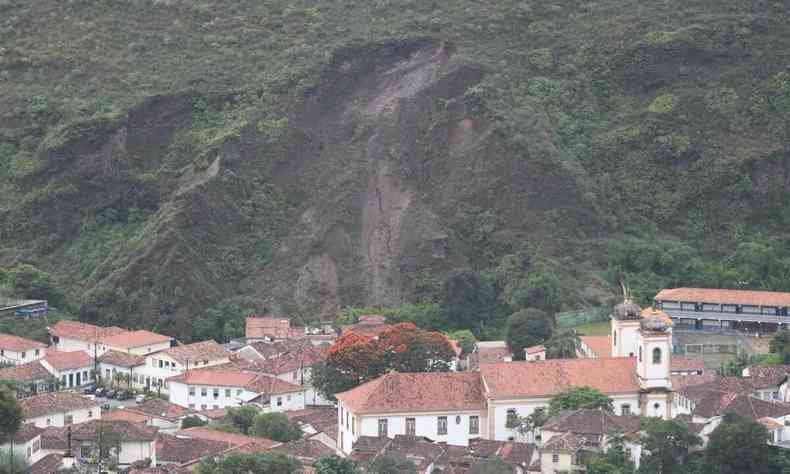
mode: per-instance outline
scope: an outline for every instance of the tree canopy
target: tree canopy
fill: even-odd
[[[302,435],[301,429],[297,423],[293,422],[283,413],[271,412],[273,413],[261,413],[255,416],[249,431],[249,435],[268,438],[280,442],[287,442],[301,439]]]
[[[738,474],[742,473],[765,474],[776,472],[776,459],[772,448],[767,444],[770,438],[770,434],[765,427],[754,421],[731,414],[727,414],[720,425],[711,433],[708,444],[705,450],[705,459],[708,466],[715,472],[721,474]]]
[[[201,462],[197,470],[198,474],[248,474],[252,473],[259,474],[296,474],[302,472],[302,467],[300,462],[295,459],[282,454],[266,453],[258,454],[231,454],[218,460],[213,457],[210,457]]]
[[[508,318],[506,329],[506,342],[508,346],[513,354],[514,359],[521,360],[525,359],[524,349],[535,345],[539,345],[551,337],[553,328],[553,321],[549,314],[541,310],[533,308],[529,308],[515,312]]]
[[[587,474],[634,474],[636,469],[635,464],[632,462],[624,448],[622,441],[616,438],[607,446],[606,452],[597,453],[590,457],[586,465],[587,470]]]
[[[367,469],[367,474],[417,474],[416,465],[407,458],[395,455],[387,454],[376,457],[376,458]]]
[[[554,396],[549,403],[549,415],[552,416],[564,410],[591,409],[602,409],[611,412],[613,411],[612,399],[599,391],[590,387],[582,386],[584,387],[572,387]]]
[[[549,340],[544,343],[546,350],[546,359],[565,359],[576,358],[578,348],[579,350],[581,342],[577,333],[573,330],[564,330],[555,333]]]
[[[779,330],[771,340],[769,346],[770,352],[778,355],[781,359],[781,363],[786,364],[790,363],[790,330],[784,329]]]
[[[9,440],[18,430],[22,422],[23,414],[20,406],[14,393],[6,385],[0,385],[0,444]]]
[[[335,456],[327,456],[319,459],[314,463],[315,474],[359,474],[360,472],[353,461]]]
[[[639,474],[683,474],[686,462],[690,455],[688,450],[701,444],[701,439],[689,431],[687,426],[674,420],[664,420],[657,418],[648,418],[643,421],[642,428],[644,432],[642,439],[643,452],[641,458]]]

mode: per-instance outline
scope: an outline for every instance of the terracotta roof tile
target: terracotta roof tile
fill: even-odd
[[[166,434],[159,434],[156,442],[157,458],[158,462],[184,464],[223,452],[232,446],[225,441],[207,439],[178,437]]]
[[[546,350],[545,346],[541,345],[536,345],[538,346],[532,346],[525,349],[526,354],[533,354],[545,352]]]
[[[40,342],[8,334],[0,334],[0,349],[19,352],[36,349],[46,348],[47,346]]]
[[[285,318],[266,316],[251,316],[246,318],[246,323],[245,334],[246,338],[264,338],[287,339],[291,334],[290,320]]]
[[[52,474],[57,472],[62,463],[62,455],[57,453],[50,453],[40,459],[29,468],[28,474]]]
[[[574,453],[583,448],[588,441],[588,437],[581,435],[577,435],[571,432],[567,432],[553,436],[547,441],[544,444],[542,449],[545,451],[561,451]]]
[[[191,370],[167,379],[168,381],[182,383],[189,385],[200,385],[220,387],[242,387],[253,392],[272,395],[272,394],[291,393],[303,390],[301,386],[290,383],[272,376],[244,370],[205,368],[207,369]]]
[[[158,433],[158,428],[132,422],[119,420],[106,421],[102,419],[71,425],[73,439],[84,441],[95,441],[99,433],[111,433],[118,436],[125,441],[138,441],[147,442],[154,441]]]
[[[679,356],[672,355],[671,360],[671,371],[704,371],[705,366],[704,361],[701,357]]]
[[[84,352],[82,351],[66,352],[49,349],[43,360],[53,368],[58,371],[91,367],[93,366],[93,358]]]
[[[272,448],[272,451],[282,453],[299,459],[303,461],[311,462],[325,456],[331,456],[335,454],[335,451],[319,441],[312,439],[301,439],[296,441],[288,442]]]
[[[580,359],[567,359],[489,364],[481,364],[480,371],[489,391],[490,398],[500,398],[530,396],[537,397],[551,397],[573,386],[588,386],[607,394],[634,393],[639,391],[640,387],[636,374],[636,358],[582,358]]]
[[[610,357],[612,353],[612,343],[611,336],[579,336],[580,340],[592,351],[595,357]]]
[[[127,367],[127,368],[145,365],[145,357],[139,355],[131,354],[110,349],[108,350],[98,358],[99,362],[105,363],[121,367]]]
[[[184,417],[195,414],[195,411],[175,404],[168,401],[156,398],[150,398],[142,403],[129,408],[128,410],[144,414],[150,417],[154,417],[164,419],[171,421],[176,421]]]
[[[28,442],[36,437],[41,435],[44,430],[35,426],[35,424],[31,423],[23,423],[14,435],[14,442],[20,444]]]
[[[759,389],[778,387],[790,374],[790,365],[764,366],[756,365],[748,368],[749,372],[749,379],[754,388]]]
[[[231,357],[231,353],[224,348],[219,344],[213,340],[209,340],[185,345],[172,347],[160,353],[165,354],[184,365],[191,364],[196,361],[201,360],[205,360],[214,361]]]
[[[190,438],[213,441],[217,441],[226,443],[230,446],[237,447],[251,444],[266,445],[270,449],[279,443],[266,438],[249,436],[235,433],[231,433],[215,430],[205,427],[194,427],[183,430],[177,431],[176,436]]]
[[[583,435],[593,435],[598,436],[636,432],[640,430],[640,419],[636,416],[619,416],[603,410],[586,409],[565,411],[548,419],[542,427],[542,431],[567,432]]]
[[[266,359],[250,362],[248,368],[258,372],[275,375],[279,375],[298,370],[301,368],[310,367],[326,360],[329,348],[328,344],[316,346],[308,342],[302,342],[299,346],[291,344],[293,346],[287,350],[273,355]],[[243,362],[240,366],[244,367]]]
[[[288,411],[284,412],[289,419],[300,424],[306,424],[312,426],[316,431],[324,433],[333,439],[337,437],[338,410],[333,406],[313,405],[301,410]]]
[[[382,333],[392,327],[392,325],[382,323],[378,324],[370,323],[358,323],[356,324],[346,325],[341,328],[341,335],[345,335],[349,333],[354,333],[362,336],[377,337]]]
[[[117,410],[111,410],[103,413],[101,419],[105,421],[126,421],[134,423],[147,423],[151,418],[150,416],[127,409],[119,409]]]
[[[26,398],[20,399],[19,403],[22,409],[24,418],[29,419],[51,414],[62,413],[83,409],[88,409],[100,407],[100,403],[77,394],[69,392],[50,392],[31,396]]]
[[[390,372],[378,378],[335,396],[347,407],[358,414],[375,413],[386,413],[406,411],[410,412],[468,410],[480,410],[484,404],[483,386],[479,374],[458,372],[410,373]]]
[[[721,392],[717,393],[711,393],[703,399],[696,402],[691,415],[707,418],[723,415],[727,413],[733,413],[743,417],[755,420],[765,417],[776,418],[790,414],[790,404],[776,402],[766,401],[747,395],[738,394],[731,392]]]
[[[124,349],[129,349],[169,342],[173,339],[171,337],[144,330],[138,330],[134,331],[127,331],[120,333],[106,336],[101,338],[101,342],[105,345],[109,347]]]
[[[54,376],[42,365],[40,361],[35,361],[26,364],[0,369],[0,380],[16,381],[21,382],[29,382],[45,380]]]
[[[672,388],[676,391],[681,391],[690,386],[695,385],[699,385],[709,383],[715,380],[717,376],[714,372],[706,372],[701,375],[671,375],[670,378]]]
[[[790,292],[778,292],[743,290],[717,289],[689,288],[662,289],[656,296],[654,300],[661,301],[680,301],[717,304],[751,305],[756,306],[774,306],[783,307],[790,306]]]
[[[117,334],[128,332],[120,327],[113,326],[107,327],[102,327],[76,321],[66,320],[61,320],[49,328],[50,335],[86,341],[92,341]]]

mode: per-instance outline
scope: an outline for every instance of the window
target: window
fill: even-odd
[[[163,368],[164,364],[164,361],[160,359],[159,361],[158,359],[158,366],[159,368]]]
[[[205,410],[207,409],[207,405],[203,404],[201,404],[201,410]]]
[[[653,364],[661,364],[662,355],[661,353],[661,349],[659,348],[654,348],[652,354],[652,360]]]
[[[277,402],[277,406],[282,406],[282,397],[277,397],[276,404]]]
[[[204,360],[203,363],[203,365],[208,365],[209,361],[208,360]]]
[[[218,388],[214,388],[213,391],[213,398],[216,399],[219,397],[220,391]]]
[[[229,398],[230,396],[231,398],[231,389],[225,389],[225,396]]]
[[[88,418],[92,418],[92,410],[89,410],[88,413]]]
[[[240,396],[242,393],[242,389],[237,389],[236,394]]]
[[[350,427],[350,415],[348,411],[346,411],[345,418],[346,429],[349,429]]]
[[[616,346],[617,344],[617,331],[613,332],[613,345]]]
[[[206,387],[202,387],[201,390],[201,396],[207,396],[207,389]]]
[[[552,456],[552,462],[556,464],[557,463],[559,463],[559,454],[555,453]]]
[[[46,420],[46,425],[49,426],[51,425],[51,420],[52,419],[48,418]]]
[[[24,358],[22,359],[26,358],[26,352],[22,352],[21,354],[21,358]]]
[[[509,428],[513,428],[517,426],[518,424],[518,418],[516,410],[511,408],[507,410],[506,421],[506,427]]]
[[[387,437],[388,435],[388,420],[386,419],[379,419],[378,422],[378,436],[381,437]]]
[[[28,446],[26,452],[26,457],[29,459],[31,457],[32,453],[32,447]]]
[[[470,416],[469,421],[469,434],[474,435],[480,434],[479,433],[479,417],[477,416]]]
[[[73,424],[73,416],[71,415],[66,415],[64,424],[67,425],[69,425]]]
[[[187,406],[191,409],[194,409],[195,408],[195,404],[190,404]]]
[[[440,435],[446,435],[447,433],[447,418],[446,416],[442,416],[437,418],[437,434]]]
[[[457,415],[456,418],[456,425],[460,425],[462,420],[460,415]]]
[[[84,459],[91,458],[93,453],[92,445],[86,444],[82,444],[80,448],[80,457]]]
[[[195,387],[193,386],[189,386],[188,389],[189,395],[191,396],[195,396]]]
[[[627,416],[631,414],[630,404],[623,404],[621,407],[621,415],[623,416]]]
[[[355,433],[355,417],[352,417],[351,420],[351,432],[353,436]]]
[[[638,356],[638,361],[641,362],[642,362],[642,347],[639,347]]]
[[[35,349],[35,355],[38,356],[40,355],[40,349]]]
[[[415,418],[406,418],[406,435],[414,436],[416,433],[416,422]]]

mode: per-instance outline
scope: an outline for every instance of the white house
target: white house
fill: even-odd
[[[105,383],[110,383],[121,386],[129,386],[136,385],[141,378],[140,369],[145,365],[146,361],[145,357],[138,355],[122,352],[112,349],[103,353],[98,359],[98,366],[99,373]]]
[[[173,340],[171,337],[144,330],[134,330],[103,337],[99,340],[101,353],[106,350],[115,350],[126,353],[144,356],[170,348]]]
[[[41,359],[46,355],[46,345],[37,341],[32,340],[8,334],[0,334],[0,362],[16,365],[22,364]]]
[[[305,406],[303,387],[270,376],[248,371],[215,368],[211,369],[191,370],[168,379],[170,403],[200,411],[239,406],[253,401],[266,410],[273,411],[300,410]]]
[[[65,352],[82,351],[92,356],[96,356],[101,355],[101,344],[95,344],[102,338],[126,332],[127,331],[119,327],[114,326],[108,327],[102,327],[76,321],[66,320],[60,320],[54,325],[47,328],[50,334],[51,344],[55,349]]]
[[[29,423],[41,428],[52,427],[59,427],[82,423],[101,418],[101,404],[95,401],[71,392],[51,392],[20,399],[19,403],[22,409],[24,423]]]
[[[90,383],[93,379],[93,373],[95,367],[93,358],[81,351],[69,352],[64,352],[50,349],[45,356],[40,362],[54,377],[60,381],[62,388],[67,388],[78,387]]]
[[[181,429],[181,422],[184,418],[198,414],[193,410],[183,407],[158,398],[151,398],[140,404],[125,409],[130,412],[140,414],[146,416],[146,423],[150,426],[157,427],[160,433],[171,433]]]
[[[118,444],[110,450],[120,468],[127,468],[133,463],[141,461],[150,460],[152,465],[156,465],[157,461],[156,444],[157,429],[143,424],[126,421],[114,420],[102,421],[95,420],[85,423],[77,424],[71,427],[72,453],[80,464],[90,464],[95,458],[100,436],[106,443],[109,439]],[[47,452],[56,453],[62,453],[67,444],[68,432],[66,428],[49,428],[42,434],[42,446]]]
[[[336,395],[338,414],[338,447],[345,455],[350,453],[356,440],[361,436],[393,437],[399,434],[428,437],[433,440],[450,444],[466,446],[471,438],[488,437],[483,384],[479,374],[454,372],[442,373],[405,373],[389,372],[381,377],[348,391]]]
[[[31,423],[24,423],[14,435],[13,439],[13,443],[7,443],[0,445],[0,451],[7,453],[13,449],[13,453],[17,459],[24,459],[29,466],[39,461],[45,454],[41,448],[41,434],[43,430]]]
[[[231,353],[213,340],[209,340],[191,344],[166,348],[166,349],[146,356],[144,364],[136,370],[138,377],[134,377],[135,386],[139,388],[155,389],[163,393],[168,393],[168,387],[165,381],[169,378],[189,370],[205,368],[229,363]]]

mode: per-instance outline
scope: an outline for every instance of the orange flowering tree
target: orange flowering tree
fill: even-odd
[[[330,398],[335,394],[350,389],[375,378],[390,370],[409,372],[447,371],[455,354],[449,340],[440,333],[421,330],[411,323],[400,323],[389,327],[376,337],[362,335],[351,332],[338,338],[328,352],[326,362],[313,368],[313,385],[321,393]]]

